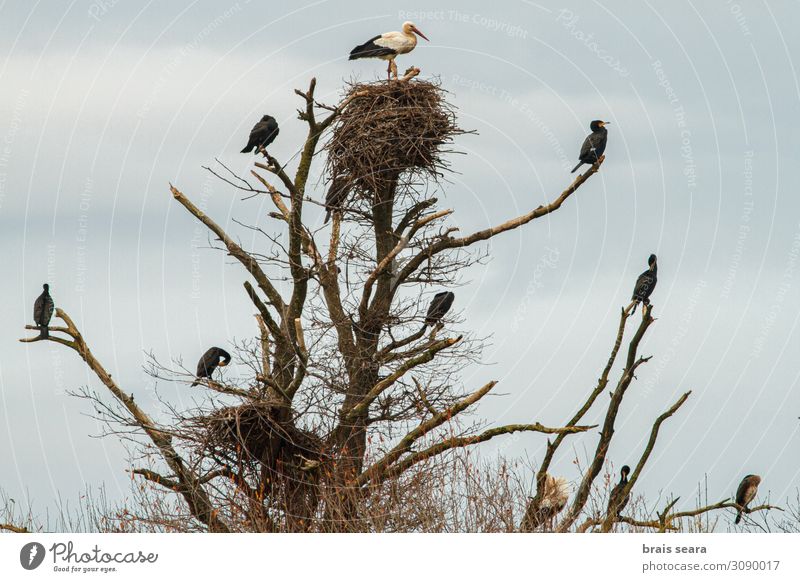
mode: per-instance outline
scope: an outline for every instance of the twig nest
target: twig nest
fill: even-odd
[[[240,460],[256,461],[267,464],[274,469],[274,463],[279,460],[299,466],[306,459],[319,459],[322,455],[322,442],[313,434],[295,427],[293,423],[279,420],[277,407],[270,401],[257,401],[236,406],[224,407],[204,416],[194,417],[190,422],[198,432],[196,438],[205,448],[219,452],[227,452],[236,451]]]
[[[430,179],[438,179],[447,166],[442,157],[444,144],[450,144],[455,136],[464,132],[457,127],[454,108],[445,100],[445,91],[438,85],[428,81],[410,80],[350,85],[345,98],[352,99],[333,125],[331,137],[325,147],[327,154],[327,171],[329,179],[347,192],[373,199],[375,195],[393,188],[402,174],[408,173]]]

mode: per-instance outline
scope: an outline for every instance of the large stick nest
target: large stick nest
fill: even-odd
[[[338,117],[332,129],[332,135],[325,147],[327,151],[327,172],[331,180],[331,188],[341,192],[337,203],[348,193],[353,192],[372,200],[374,196],[392,189],[401,175],[408,172],[437,180],[448,166],[442,157],[444,145],[451,143],[454,137],[465,132],[458,128],[454,109],[445,99],[445,92],[439,85],[426,81],[413,80],[350,85],[345,97],[352,100]]]

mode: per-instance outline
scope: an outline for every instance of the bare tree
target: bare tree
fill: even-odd
[[[239,529],[272,531],[365,530],[364,509],[389,487],[397,487],[406,473],[452,451],[518,431],[566,436],[592,428],[574,423],[553,428],[537,422],[490,427],[463,420],[463,413],[492,390],[494,381],[470,392],[459,385],[458,370],[480,352],[481,340],[468,333],[445,333],[457,325],[452,317],[429,328],[423,326],[427,288],[456,285],[460,271],[482,257],[468,248],[554,212],[601,167],[602,158],[551,202],[501,224],[462,237],[446,222],[452,210],[438,210],[432,193],[449,166],[444,155],[459,133],[454,112],[439,86],[414,79],[419,70],[413,69],[396,82],[353,85],[337,107],[316,102],[314,79],[306,91],[296,91],[302,104],[298,114],[308,129],[294,174],[267,152],[251,174],[257,185],[224,169],[218,176],[237,188],[271,199],[276,210],[269,215],[278,225],[271,233],[253,225],[265,236],[266,250],[246,249],[175,186],[170,187],[175,200],[210,231],[221,249],[241,264],[249,275],[243,290],[257,311],[256,342],[240,346],[239,357],[254,373],[230,383],[205,379],[200,384],[222,395],[193,411],[174,411],[174,424],[157,425],[105,371],[64,309],[55,313],[64,323],[47,339],[76,350],[117,401],[117,407],[90,393],[109,422],[133,427],[150,440],[144,452],[158,454],[158,461],[132,473],[181,496],[190,515],[212,532]],[[313,161],[326,158],[327,208],[334,216],[329,228],[306,218],[307,207],[326,206],[321,195],[311,197],[307,183]],[[151,374],[177,381],[191,379],[183,370],[153,360]]]
[[[681,519],[695,518],[716,510],[739,507],[729,499],[684,511],[673,511],[680,498],[672,499],[661,512],[634,517],[620,515],[655,446],[662,424],[677,412],[692,393],[687,391],[667,410],[655,419],[646,445],[630,477],[618,496],[609,498],[607,506],[589,510],[589,503],[606,460],[607,454],[615,432],[615,422],[623,400],[636,377],[636,370],[650,360],[652,356],[642,357],[639,353],[640,343],[655,320],[652,316],[653,305],[642,306],[642,319],[629,343],[619,380],[611,393],[596,446],[570,504],[554,529],[559,532],[575,530],[581,532],[590,531],[597,527],[603,532],[610,532],[617,523],[664,532],[680,530]],[[545,504],[548,500],[548,471],[556,453],[564,440],[561,434],[548,441],[544,458],[538,469],[536,479],[537,492],[528,505],[521,527],[522,531],[533,531],[543,524],[541,516],[547,514]],[[633,304],[622,309],[616,338],[606,365],[595,387],[567,424],[572,425],[579,423],[596,402],[599,396],[606,391],[610,375],[622,345],[627,322],[635,311]],[[747,513],[780,508],[765,504],[746,509]],[[576,527],[576,521],[583,516],[585,521]]]
[[[104,369],[69,316],[60,307],[55,314],[64,324],[50,328],[50,335],[20,341],[53,341],[74,350],[94,372],[113,399],[85,390],[112,432],[127,437],[133,430],[142,464],[131,472],[151,485],[158,501],[144,503],[137,518],[163,530],[200,529],[208,531],[368,531],[459,527],[461,521],[433,512],[425,518],[419,501],[407,512],[410,496],[430,491],[459,470],[460,452],[473,445],[516,432],[553,435],[537,474],[538,493],[527,506],[526,530],[543,514],[548,468],[565,437],[595,428],[579,423],[607,386],[630,313],[623,310],[612,355],[595,388],[574,416],[562,426],[548,426],[532,418],[527,423],[489,427],[469,416],[470,409],[497,385],[494,380],[475,390],[463,388],[458,372],[479,356],[483,341],[468,331],[459,332],[458,313],[427,326],[425,315],[430,292],[456,286],[464,269],[484,258],[479,244],[557,211],[603,165],[603,156],[551,201],[504,222],[464,236],[448,220],[453,210],[438,208],[434,194],[449,168],[447,156],[455,138],[463,133],[441,87],[415,78],[420,71],[412,68],[398,81],[352,85],[336,107],[318,103],[313,78],[307,91],[296,91],[302,103],[297,115],[308,127],[294,171],[264,150],[249,177],[238,176],[225,166],[209,170],[236,190],[271,199],[270,226],[246,225],[263,236],[263,247],[247,249],[176,186],[169,186],[175,201],[207,228],[217,247],[240,264],[248,275],[242,290],[256,311],[254,338],[237,346],[236,357],[250,373],[243,377],[198,380],[213,396],[191,410],[171,410],[171,422],[156,423]],[[624,369],[611,397],[593,458],[556,530],[610,530],[618,521],[666,530],[688,513],[669,513],[674,503],[656,521],[644,522],[609,511],[608,516],[587,515],[586,507],[604,465],[618,410],[639,366],[649,360],[638,355],[639,343],[653,321],[649,305],[629,346]],[[500,463],[501,478],[463,471],[469,491],[497,490],[496,509],[467,523],[512,531],[517,520],[514,505],[523,495]],[[161,363],[154,356],[148,371],[157,378],[188,384],[196,378],[177,363]],[[681,407],[689,392],[655,422],[649,442],[624,492],[628,497],[655,444],[660,425]],[[308,183],[313,164],[324,158],[325,192],[313,192]],[[127,529],[127,512],[118,521],[118,530]],[[702,511],[731,506],[726,500]],[[320,222],[323,209],[333,220]]]

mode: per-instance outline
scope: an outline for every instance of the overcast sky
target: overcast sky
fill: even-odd
[[[413,64],[441,82],[460,112],[460,125],[480,135],[462,137],[443,204],[456,210],[453,220],[466,232],[513,217],[556,197],[573,177],[569,173],[592,118],[610,120],[607,160],[599,173],[551,217],[491,241],[492,261],[469,272],[455,302],[470,329],[492,338],[482,365],[466,369],[463,380],[473,390],[492,378],[502,382],[476,411],[485,421],[563,423],[593,386],[608,356],[620,312],[651,252],[659,256],[659,284],[653,298],[656,319],[641,350],[654,358],[642,369],[622,408],[609,458],[617,467],[637,460],[653,420],[688,389],[693,396],[662,429],[660,441],[639,485],[652,501],[661,492],[681,495],[681,509],[691,506],[706,475],[711,502],[731,495],[745,473],[762,475],[761,494],[780,504],[797,493],[799,473],[800,223],[797,174],[800,91],[793,55],[800,54],[800,5],[794,2],[736,4],[730,1],[657,3],[409,2],[140,2],[107,0],[0,4],[0,238],[3,266],[0,308],[0,489],[42,513],[60,498],[74,500],[86,486],[105,486],[111,498],[123,498],[131,485],[116,440],[100,438],[88,403],[65,394],[84,385],[102,388],[73,353],[53,344],[19,344],[43,281],[50,281],[56,304],[70,313],[107,369],[149,412],[159,415],[154,384],[141,370],[147,352],[193,364],[205,348],[254,335],[252,307],[242,293],[243,270],[206,247],[206,234],[170,197],[168,183],[174,183],[249,244],[254,236],[232,222],[266,213],[260,200],[245,201],[202,171],[217,158],[245,173],[253,158],[239,154],[251,126],[266,112],[277,117],[282,131],[272,150],[280,159],[291,159],[304,132],[293,91],[317,76],[319,99],[334,102],[345,80],[383,77],[383,62],[345,58],[352,47],[411,18],[431,40],[397,61],[401,71]],[[540,460],[542,437],[531,434],[487,444],[483,453]],[[576,481],[573,453],[582,456],[596,444],[596,435],[571,440],[552,472]],[[192,404],[188,387],[160,383],[157,390],[180,407]]]

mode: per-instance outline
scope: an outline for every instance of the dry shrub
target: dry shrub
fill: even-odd
[[[445,91],[437,84],[427,81],[413,80],[350,85],[345,98],[351,98],[351,102],[338,118],[332,129],[331,136],[325,147],[327,154],[327,172],[336,187],[371,200],[374,195],[391,189],[401,174],[408,172],[431,179],[438,179],[446,167],[441,146],[450,143],[455,136],[464,132],[457,127],[455,113],[451,105],[445,99]]]

